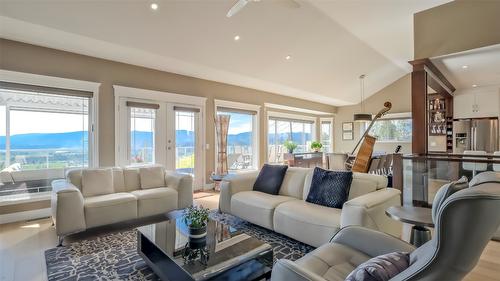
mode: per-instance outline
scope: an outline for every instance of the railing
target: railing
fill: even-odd
[[[8,160],[6,157],[6,150],[0,150],[0,170],[12,164],[18,163],[22,165],[23,170],[30,170],[54,168],[77,167],[88,166],[88,150],[69,148],[68,149],[62,148],[60,149],[10,149],[9,152],[10,156]]]
[[[403,194],[403,200],[404,204],[418,206],[431,207],[437,190],[444,184],[457,180],[464,176],[470,180],[477,174],[487,171],[493,171],[500,172],[500,155],[487,155],[432,153],[425,155],[405,155],[401,156],[401,168],[396,171],[397,165],[394,163],[394,180],[400,183]]]

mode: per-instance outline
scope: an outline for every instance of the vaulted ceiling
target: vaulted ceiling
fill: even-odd
[[[286,4],[286,0],[264,0],[249,3],[242,11],[229,19],[225,15],[235,2],[218,0],[157,0],[158,10],[150,9],[151,1],[32,0],[0,1],[0,33],[1,37],[162,70],[217,81],[340,106],[359,103],[359,75],[366,74],[365,85],[365,96],[369,96],[409,72],[407,61],[412,59],[413,49],[413,13],[445,3],[451,0],[347,0],[338,1],[312,0],[298,0],[300,7]],[[233,40],[238,35],[240,40]]]

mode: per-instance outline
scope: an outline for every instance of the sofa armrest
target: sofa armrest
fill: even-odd
[[[52,182],[51,207],[53,220],[56,227],[56,232],[58,236],[62,236],[73,233],[85,230],[86,228],[84,210],[84,199],[80,190],[72,184],[64,180],[56,180]]]
[[[401,236],[402,227],[401,223],[388,217],[385,213],[385,211],[388,207],[401,205],[400,192],[399,190],[391,188],[385,188],[355,198],[344,203],[341,214],[341,227],[344,227],[352,225],[357,225],[385,232],[397,237]]]
[[[344,245],[362,252],[371,257],[379,256],[380,255],[398,251],[403,252],[411,252],[416,249],[414,246],[389,234],[374,230],[358,226],[349,226],[342,229],[334,235],[330,242]]]
[[[171,187],[177,190],[178,194],[178,209],[185,208],[193,205],[193,179],[191,175],[177,173],[172,171],[165,171],[165,180],[167,187]]]
[[[245,172],[237,174],[232,174],[225,176],[220,185],[219,211],[227,213],[231,213],[230,203],[232,195],[233,195],[239,192],[252,190],[257,177],[259,172],[257,171],[253,171],[251,172]]]
[[[274,265],[272,270],[271,281],[328,281],[320,276],[306,269],[301,267],[296,263],[292,261],[284,259],[279,259]]]

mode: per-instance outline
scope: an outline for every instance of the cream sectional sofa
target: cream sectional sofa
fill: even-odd
[[[94,227],[159,215],[173,210],[187,207],[193,204],[192,176],[166,171],[163,167],[153,166],[154,167],[124,168],[83,169],[71,170],[66,173],[66,179],[52,181],[53,188],[51,201],[52,217],[56,227],[56,232],[62,243],[62,238],[66,235],[83,231]]]
[[[331,208],[306,202],[312,179],[313,169],[290,167],[287,171],[280,189],[279,195],[272,195],[252,190],[259,172],[253,172],[231,175],[227,176],[221,184],[220,205],[220,211],[234,215],[250,222],[285,235],[307,244],[317,247],[328,242],[335,233],[343,227],[351,225],[358,225],[388,233],[399,237],[401,233],[401,224],[385,216],[385,208],[401,204],[400,191],[396,189],[387,188],[387,179],[382,176],[359,173],[354,173],[348,200],[341,209]]]

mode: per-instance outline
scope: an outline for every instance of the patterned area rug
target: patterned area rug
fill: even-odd
[[[136,243],[137,239],[136,229],[104,235],[91,240],[86,240],[73,243],[66,246],[53,248],[45,251],[48,281],[75,280],[159,280],[156,276],[137,253]],[[307,245],[261,227],[252,224],[231,215],[218,213],[214,211],[210,214],[212,218],[230,225],[273,246],[274,252],[274,260],[282,258],[293,260],[300,258],[315,248]]]

